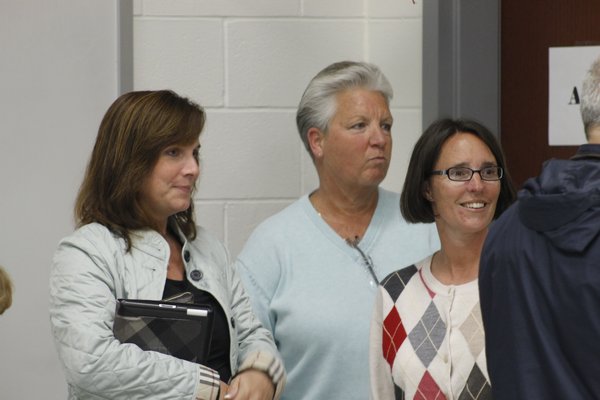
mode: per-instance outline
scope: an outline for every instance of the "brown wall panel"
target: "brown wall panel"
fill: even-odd
[[[507,162],[515,182],[519,187],[529,177],[537,175],[540,171],[543,161],[550,158],[567,158],[574,154],[576,147],[570,146],[548,146],[548,47],[566,46],[600,45],[600,0],[501,0],[501,81],[500,85],[501,123],[501,139],[507,158]]]

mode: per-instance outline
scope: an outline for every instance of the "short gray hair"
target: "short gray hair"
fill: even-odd
[[[581,115],[585,130],[586,136],[589,140],[589,132],[595,127],[600,127],[600,58],[598,58],[591,66],[583,82],[580,106]]]
[[[393,96],[393,90],[388,80],[380,69],[376,65],[364,62],[342,61],[331,64],[319,72],[310,82],[305,90],[298,107],[296,118],[297,127],[302,141],[311,157],[314,158],[308,142],[308,130],[314,127],[326,133],[330,121],[337,112],[336,95],[345,89],[360,88],[380,92],[384,97],[388,105]]]

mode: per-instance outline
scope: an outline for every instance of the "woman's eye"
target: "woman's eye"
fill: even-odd
[[[455,177],[461,178],[467,176],[468,174],[467,170],[461,169],[455,169],[451,171]]]
[[[382,129],[387,130],[385,131],[391,132],[392,126],[392,124],[385,123],[381,125]]]
[[[165,152],[165,154],[169,156],[174,157],[178,156],[180,152],[179,151],[178,149],[174,148],[170,149],[167,149]]]

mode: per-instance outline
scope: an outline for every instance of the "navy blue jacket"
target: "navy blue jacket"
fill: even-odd
[[[486,337],[486,353],[494,400],[600,399],[600,145],[589,145],[580,146],[576,155],[570,160],[552,160],[545,162],[541,176],[529,179],[519,193],[518,200],[491,227],[482,252],[479,281],[482,313]]]

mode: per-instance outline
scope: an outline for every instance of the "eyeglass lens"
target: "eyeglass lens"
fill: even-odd
[[[502,175],[502,167],[490,166],[489,167],[485,167],[479,170],[474,170],[467,167],[454,167],[448,169],[448,176],[451,180],[462,181],[466,181],[470,180],[475,172],[479,173],[482,180],[494,181],[501,179]]]

